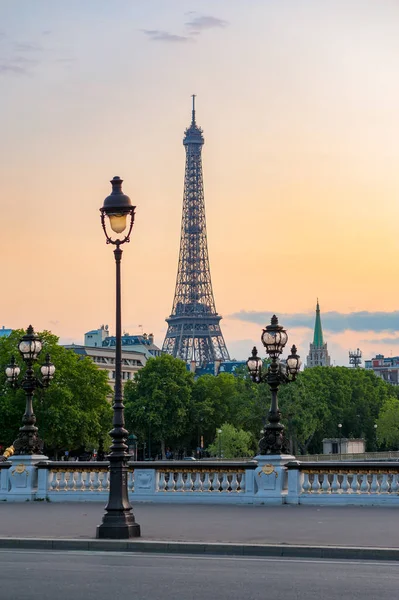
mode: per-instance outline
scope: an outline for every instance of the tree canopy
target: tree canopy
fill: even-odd
[[[252,436],[249,432],[239,429],[228,423],[224,423],[216,433],[213,443],[209,445],[208,450],[211,456],[217,456],[221,458],[228,459],[253,456],[257,449]]]
[[[124,391],[126,424],[128,429],[136,434],[140,433],[145,440],[151,429],[151,437],[160,443],[163,458],[165,455],[167,446],[176,444],[179,437],[184,436],[189,428],[189,418],[191,406],[191,397],[194,380],[192,373],[187,371],[185,363],[169,355],[165,354],[155,358],[149,359],[144,368],[137,372],[133,381],[127,381]]]
[[[261,429],[265,424],[270,402],[270,392],[267,384],[254,384],[244,370],[236,376],[224,373],[217,376],[208,375],[200,376],[195,380],[182,361],[168,357],[159,357],[151,360],[136,376],[135,381],[126,383],[125,394],[129,429],[146,437],[150,428],[153,444],[161,443],[191,452],[198,448],[201,440],[205,449],[213,449],[215,430],[225,424],[248,433],[252,441],[259,439]],[[346,437],[365,438],[368,450],[375,450],[375,432],[374,425],[386,401],[397,396],[395,389],[370,371],[340,367],[316,367],[302,371],[295,382],[280,387],[279,403],[283,421],[293,454],[322,453],[322,438],[339,436],[338,422],[342,424],[342,435]],[[387,445],[395,443],[388,437],[383,437]]]
[[[58,344],[58,338],[49,332],[45,331],[38,334],[43,342],[43,348],[35,368],[40,377],[39,369],[47,352],[51,354],[51,359],[56,368],[54,378],[47,389],[36,389],[33,405],[40,437],[45,443],[45,452],[56,454],[61,450],[85,448],[89,449],[97,448],[101,437],[107,444],[112,422],[112,409],[108,400],[111,391],[105,371],[100,371],[89,357],[82,357]],[[25,365],[18,352],[18,343],[24,334],[23,330],[15,330],[9,337],[0,339],[0,442],[9,446],[15,439],[22,424],[22,418],[25,408],[25,396],[24,391],[11,389],[6,382],[5,369],[13,354],[21,369],[20,380],[25,370]]]

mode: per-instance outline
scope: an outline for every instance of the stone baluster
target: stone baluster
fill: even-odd
[[[128,493],[134,493],[134,471],[129,469],[128,474],[128,478],[127,483],[128,489]],[[110,489],[109,488],[109,477],[107,472],[107,476],[105,480],[106,486],[106,490]]]
[[[220,487],[219,472],[214,472],[212,480],[212,488],[213,492],[217,493],[221,491]]]
[[[49,484],[52,491],[59,491],[58,484],[58,473],[56,470],[52,470],[51,473],[50,478],[50,482]]]
[[[336,494],[340,492],[340,487],[339,483],[338,474],[336,473],[334,473],[332,482],[331,487],[331,492]]]
[[[353,494],[354,493],[360,493],[360,486],[358,478],[358,474],[354,473],[350,475],[352,475],[352,480],[350,488]]]
[[[389,492],[389,476],[386,472],[384,475],[383,473],[380,489],[380,493],[384,494],[388,494]]]
[[[360,488],[360,492],[363,493],[369,493],[370,486],[368,482],[368,475],[363,473]]]
[[[372,479],[370,488],[370,492],[375,494],[379,493],[380,489],[380,485],[378,480],[378,476],[375,472],[372,476]]]
[[[245,493],[246,489],[246,476],[245,472],[241,474],[241,477],[239,481],[239,492],[241,493]]]
[[[313,480],[311,487],[311,492],[318,493],[320,493],[321,485],[320,487],[319,476],[317,473],[314,473]]]
[[[93,491],[96,492],[99,490],[100,485],[99,474],[99,470],[94,470],[93,473],[94,473],[92,487],[93,487]]]
[[[64,469],[61,473],[61,474],[58,487],[59,491],[64,491],[66,488],[67,484],[66,477],[66,473]]]
[[[176,475],[178,475],[174,472],[170,472],[169,475],[168,487],[168,491],[172,491],[175,492],[176,490],[176,482],[177,478]]]
[[[89,492],[92,490],[91,483],[91,472],[92,471],[89,470],[85,471],[85,479],[84,490],[85,492]]]
[[[186,473],[186,481],[185,479],[183,490],[186,492],[191,492],[193,487],[192,474],[193,473],[190,472]]]
[[[105,493],[108,489],[108,471],[101,471],[101,485],[100,490]],[[131,471],[129,471],[127,475],[127,479],[128,491],[130,490],[129,484],[131,476]]]
[[[193,486],[193,490],[194,492],[198,492],[202,491],[202,486],[201,473],[199,472],[198,471],[195,475],[194,485]]]
[[[166,492],[167,484],[165,474],[166,476],[165,472],[161,472],[160,474],[159,472],[159,478],[158,487],[157,491],[164,492]]]
[[[329,477],[327,473],[326,472],[323,476],[322,489],[323,493],[331,493],[331,488],[329,480]]]
[[[181,472],[180,471],[177,475],[176,483],[175,487],[175,491],[178,492],[182,492],[184,488],[184,484],[183,473]]]
[[[311,491],[311,485],[309,475],[309,473],[304,473],[304,478],[303,482],[302,487],[304,493],[310,493]]]
[[[347,494],[348,494],[350,488],[348,479],[348,475],[346,472],[343,476],[341,487],[342,493]]]
[[[72,470],[68,472],[68,477],[67,488],[65,488],[69,491],[76,491],[76,485],[75,476],[75,472]]]
[[[390,488],[390,492],[393,494],[399,493],[399,473],[394,473],[392,476]]]
[[[204,478],[203,485],[203,491],[206,492],[210,492],[211,490],[211,483],[210,479],[209,472],[207,471]]]
[[[231,478],[230,487],[232,492],[237,492],[238,484],[238,475],[237,473],[233,473],[231,474]]]
[[[223,474],[222,483],[222,491],[224,492],[228,492],[229,490],[229,484],[228,475],[226,472]]]
[[[75,483],[75,487],[76,491],[82,491],[83,483],[82,474],[82,470],[80,469],[78,469]]]

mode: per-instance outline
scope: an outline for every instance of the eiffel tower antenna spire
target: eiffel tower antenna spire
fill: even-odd
[[[195,100],[196,96],[194,93],[192,96],[192,120],[191,125],[195,125],[196,124],[195,117]]]
[[[219,324],[222,317],[216,311],[211,281],[207,241],[201,153],[204,140],[202,129],[197,126],[195,119],[195,95],[192,95],[192,122],[186,130],[183,142],[186,154],[183,207],[179,261],[172,312],[167,320],[168,328],[163,345],[164,351],[189,363],[193,361],[199,366],[217,360],[231,360]]]

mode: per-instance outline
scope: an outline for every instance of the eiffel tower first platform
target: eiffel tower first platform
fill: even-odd
[[[183,206],[179,262],[172,313],[167,320],[168,328],[162,350],[189,363],[194,362],[199,366],[218,360],[222,361],[231,360],[220,327],[221,317],[216,311],[212,287],[208,254],[201,154],[204,139],[202,129],[197,126],[195,118],[195,95],[193,98],[191,125],[186,129],[183,142],[186,153]]]

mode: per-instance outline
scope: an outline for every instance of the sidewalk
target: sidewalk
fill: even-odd
[[[162,551],[178,551],[178,549],[203,552],[212,551],[212,547],[220,553],[245,553],[243,547],[248,546],[266,549],[295,547],[321,548],[374,549],[389,549],[394,558],[399,560],[399,512],[397,507],[343,507],[279,506],[275,507],[253,506],[178,505],[138,504],[133,505],[136,520],[141,526],[142,537],[134,542],[110,543],[110,549],[128,549]],[[100,524],[104,510],[103,503],[9,503],[0,503],[0,547],[71,547],[93,548],[86,543],[95,538],[96,526]],[[96,541],[104,550],[106,541]],[[32,539],[22,544],[17,541],[27,538]],[[49,544],[49,540],[61,542],[58,544]],[[42,540],[41,544],[35,544],[34,540]]]

